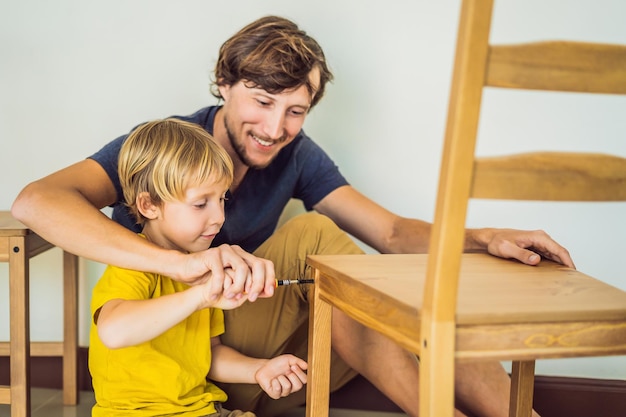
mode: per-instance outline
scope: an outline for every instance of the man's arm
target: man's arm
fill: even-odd
[[[432,224],[421,220],[401,217],[391,212],[360,193],[351,186],[343,186],[330,193],[314,207],[317,211],[329,217],[347,232],[382,253],[427,253]],[[527,264],[534,265],[538,263],[541,255],[568,266],[575,267],[567,250],[557,243],[543,231],[524,231],[509,229],[481,228],[483,229],[467,229],[465,239],[465,251],[486,251],[490,254],[504,258],[513,258]]]
[[[103,263],[130,269],[159,273],[180,281],[191,283],[203,282],[210,278],[213,295],[222,294],[225,276],[224,270],[227,266],[235,272],[229,288],[231,292],[242,292],[247,285],[249,299],[253,300],[264,291],[266,272],[273,273],[273,266],[266,261],[255,257],[234,246],[223,245],[214,251],[205,251],[189,254],[161,248],[139,237],[133,232],[121,226],[102,213],[100,209],[115,202],[117,198],[115,188],[103,168],[95,161],[86,159],[34,182],[25,187],[14,202],[11,212],[14,216],[46,240],[74,254]],[[252,283],[249,275],[252,270]]]
[[[314,207],[315,210],[329,217],[342,229],[382,253],[425,253],[428,249],[428,244],[431,228],[431,224],[420,220],[404,218],[397,215],[379,205],[350,186],[342,186],[329,194]]]
[[[173,268],[179,254],[159,248],[113,221],[103,214],[100,209],[115,202],[117,198],[115,188],[103,168],[93,160],[86,159],[27,185],[18,196],[12,207],[12,214],[46,240],[70,252],[102,263],[111,264],[131,269],[158,272],[170,276],[180,273]]]

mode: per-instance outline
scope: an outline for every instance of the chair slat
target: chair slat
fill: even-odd
[[[476,158],[472,197],[486,199],[562,201],[626,201],[626,158],[612,155],[588,153],[548,152],[535,152],[508,156]]]
[[[626,94],[626,45],[598,44],[567,41],[549,41],[512,45],[503,45],[491,46],[489,50],[488,69],[485,82],[485,86],[526,89],[616,94]]]

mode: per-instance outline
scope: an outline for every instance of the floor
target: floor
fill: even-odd
[[[79,401],[79,405],[75,406],[62,406],[62,392],[58,390],[39,388],[33,388],[31,392],[32,412],[32,417],[89,417],[91,414],[91,408],[94,402],[93,392],[87,391],[80,393]],[[394,413],[366,412],[358,410],[330,409],[330,417],[404,417],[404,414]],[[305,413],[303,408],[298,408],[280,417],[304,417]],[[10,405],[0,405],[0,417],[10,417]]]

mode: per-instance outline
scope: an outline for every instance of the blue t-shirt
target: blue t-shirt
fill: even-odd
[[[226,220],[220,232],[213,241],[212,246],[217,246],[224,243],[239,245],[249,252],[253,251],[272,235],[285,205],[293,198],[301,200],[307,210],[311,210],[313,206],[335,189],[348,183],[329,156],[302,131],[301,131],[292,142],[283,148],[272,162],[264,169],[249,169],[234,194],[228,192],[225,207]],[[90,157],[104,168],[117,190],[118,200],[113,206],[113,219],[133,231],[140,232],[140,228],[124,204],[124,199],[118,175],[118,157],[121,146],[127,134],[114,140]],[[197,123],[212,135],[215,116],[220,106],[213,106],[204,108],[189,116],[172,116],[178,119]]]

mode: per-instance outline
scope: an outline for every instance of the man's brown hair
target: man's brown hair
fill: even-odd
[[[243,80],[248,87],[260,88],[272,94],[276,94],[286,90],[293,90],[305,84],[312,98],[311,108],[323,97],[326,83],[332,80],[332,74],[329,69],[322,49],[317,42],[290,20],[275,16],[267,16],[257,20],[246,26],[229,39],[221,46],[215,70],[215,78],[212,88],[212,94],[218,98],[222,99],[217,86],[232,85]],[[316,67],[320,72],[320,82],[316,91],[309,78],[309,74]]]

